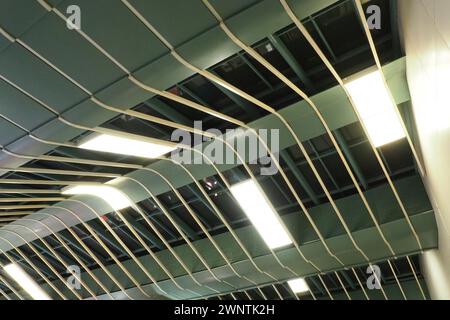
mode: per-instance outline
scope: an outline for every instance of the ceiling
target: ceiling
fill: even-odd
[[[0,2],[0,194],[0,265],[16,261],[54,298],[173,299],[420,299],[429,297],[418,259],[422,251],[437,247],[437,231],[433,211],[419,174],[420,165],[407,138],[380,148],[375,153],[346,93],[278,0],[209,0],[210,8],[200,0],[176,1],[62,0],[30,1],[26,6],[7,0]],[[154,160],[78,149],[78,143],[92,133],[112,132],[130,137],[144,137],[169,141],[175,127],[191,128],[200,119],[204,130],[215,128],[222,130],[243,126],[280,130],[280,173],[268,176],[259,175],[260,166],[193,164],[183,168],[167,159]],[[294,0],[286,2],[342,80],[376,64],[354,0]],[[382,7],[382,28],[371,33],[386,81],[414,145],[416,137],[405,68],[397,28],[396,1],[374,0],[364,2],[364,8],[373,3]],[[229,191],[229,186],[254,175],[295,240],[295,245],[274,251],[268,249]],[[115,186],[129,196],[135,205],[113,213],[107,204],[91,196],[68,197],[60,192],[64,186],[85,182],[106,182],[118,177]],[[68,30],[63,14],[69,4],[79,4],[82,14],[82,31]],[[2,272],[0,287],[5,299],[29,298]],[[382,290],[366,290],[367,265],[380,265]],[[81,265],[82,289],[72,290],[63,283],[69,275],[66,266]],[[304,276],[311,293],[298,297],[290,291],[285,281]],[[330,132],[324,126],[311,106],[315,104]],[[254,57],[263,57],[272,70]],[[358,182],[356,186],[343,161]],[[280,119],[288,119],[291,131]],[[239,40],[234,42],[225,29]],[[219,26],[217,15],[225,22]]]

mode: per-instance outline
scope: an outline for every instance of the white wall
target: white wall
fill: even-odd
[[[436,213],[439,231],[439,249],[424,253],[422,263],[432,299],[450,299],[450,16],[450,0],[399,0],[399,9],[400,27],[407,59],[407,75],[413,102],[413,106],[426,172],[425,183]]]

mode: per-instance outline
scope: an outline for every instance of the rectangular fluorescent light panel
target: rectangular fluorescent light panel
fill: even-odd
[[[69,195],[87,195],[96,196],[102,198],[106,202],[115,210],[120,210],[127,207],[131,206],[130,200],[120,191],[113,187],[104,185],[79,185],[73,186],[67,188],[62,191],[62,194]]]
[[[79,145],[80,148],[92,150],[127,155],[148,158],[156,158],[174,150],[175,147],[143,141],[105,134],[100,134],[93,137],[84,142]]]
[[[5,266],[4,265],[4,269],[9,276],[19,285],[35,300],[51,300],[50,296],[46,294],[32,278],[16,263],[12,263]]]
[[[230,189],[230,190],[244,212],[253,224],[269,248],[273,249],[288,245],[292,243],[286,231],[280,223],[276,213],[258,186],[251,179],[234,185]]]
[[[344,84],[346,87],[358,111],[370,138],[376,148],[405,137],[405,133],[395,110],[396,107],[392,101],[383,80],[381,73],[377,70]]]
[[[309,291],[309,288],[306,282],[303,278],[297,278],[299,279],[295,279],[288,281],[288,284],[292,291],[297,294],[300,293],[304,293]]]

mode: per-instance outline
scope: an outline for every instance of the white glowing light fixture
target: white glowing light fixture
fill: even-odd
[[[288,281],[288,284],[292,291],[297,294],[300,293],[304,293],[309,291],[309,288],[306,282],[303,278],[299,278],[295,279]]]
[[[78,147],[85,149],[133,156],[148,158],[155,158],[165,154],[174,150],[176,147],[155,143],[111,135],[105,134],[94,135],[94,136],[86,141],[81,143]]]
[[[405,133],[395,110],[396,106],[393,103],[380,72],[377,70],[344,84],[349,93],[359,113],[370,138],[375,147],[379,147],[398,140],[405,137]]]
[[[106,202],[115,210],[120,210],[127,207],[131,206],[130,200],[121,192],[115,188],[110,186],[104,185],[79,185],[75,186],[71,186],[63,190],[61,194],[70,195],[87,195],[96,196],[102,198]]]
[[[269,248],[273,249],[285,246],[292,243],[287,233],[279,221],[276,213],[263,193],[257,185],[250,179],[232,186],[230,190],[233,195],[243,210],[257,230]]]
[[[9,276],[19,285],[35,300],[52,300],[49,295],[47,295],[31,277],[16,263],[12,263],[5,266],[4,265],[4,269]]]

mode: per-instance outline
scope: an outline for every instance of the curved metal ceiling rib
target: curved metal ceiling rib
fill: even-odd
[[[49,60],[40,54],[36,54],[36,52],[34,48],[35,46],[40,47],[39,51],[45,50],[42,46],[43,42],[39,41],[39,43],[31,41],[26,40],[16,39],[8,34],[5,30],[2,30],[1,34],[6,37],[13,42],[16,42],[11,46],[15,48],[12,50],[17,50],[16,44],[32,53],[45,64],[58,73],[58,77],[68,80],[84,93],[88,95],[88,98],[83,100],[76,108],[80,107],[82,109],[78,109],[75,111],[74,107],[70,107],[70,109],[63,109],[62,105],[57,103],[55,104],[47,104],[47,100],[44,102],[36,98],[33,92],[34,90],[36,93],[36,88],[30,88],[29,92],[22,89],[24,86],[23,81],[14,79],[10,80],[9,76],[13,76],[11,67],[8,71],[11,75],[5,76],[2,75],[2,80],[10,85],[12,85],[28,98],[31,98],[31,103],[36,105],[36,103],[42,107],[43,106],[53,114],[51,117],[48,114],[46,115],[47,119],[45,120],[41,119],[41,124],[37,125],[39,126],[38,130],[36,127],[36,123],[32,124],[33,123],[20,124],[16,125],[24,130],[29,136],[24,139],[29,138],[45,143],[46,141],[50,141],[52,146],[65,145],[74,146],[65,142],[70,135],[77,132],[88,130],[104,133],[112,132],[116,133],[121,131],[114,131],[110,129],[102,128],[96,126],[99,124],[95,124],[99,120],[104,118],[105,119],[116,113],[118,111],[120,111],[120,109],[113,107],[111,107],[102,101],[98,100],[96,97],[92,98],[90,89],[85,89],[84,84],[83,86],[79,85],[78,81],[82,81],[88,83],[90,88],[96,88],[92,91],[98,92],[96,91],[101,90],[101,91],[95,94],[99,96],[104,96],[104,92],[109,90],[112,88],[121,92],[117,95],[121,95],[124,90],[124,85],[127,86],[132,83],[136,84],[139,87],[147,91],[144,95],[146,96],[150,96],[153,94],[159,94],[170,98],[175,100],[180,101],[180,97],[176,96],[165,91],[160,91],[160,89],[156,89],[140,82],[141,81],[136,78],[142,79],[142,73],[144,70],[148,71],[149,66],[153,66],[155,62],[160,62],[164,59],[167,59],[166,48],[159,46],[155,53],[153,51],[155,61],[150,63],[149,65],[147,61],[144,62],[140,61],[132,61],[125,56],[124,57],[122,52],[118,51],[117,44],[112,44],[107,38],[105,38],[104,34],[100,33],[95,28],[90,30],[95,32],[93,33],[100,38],[103,43],[108,45],[108,51],[107,51],[83,31],[79,32],[86,41],[95,48],[87,49],[88,51],[92,49],[99,51],[102,55],[108,58],[106,60],[111,62],[114,67],[119,69],[119,73],[114,74],[114,72],[107,73],[109,72],[102,70],[106,72],[101,72],[102,76],[104,75],[108,76],[115,77],[114,84],[106,89],[102,89],[93,83],[89,83],[91,79],[88,77],[83,80],[74,80],[74,78],[71,78],[72,72],[70,77],[65,73],[66,67],[63,71],[57,67],[53,66],[53,60]],[[356,251],[359,251],[364,258],[369,264],[371,259],[367,256],[363,249],[361,249],[354,238],[341,213],[334,201],[330,193],[321,179],[320,175],[315,169],[315,167],[311,160],[307,154],[306,150],[303,148],[301,140],[297,138],[297,134],[291,126],[285,119],[283,115],[281,115],[274,109],[267,106],[267,110],[271,112],[275,117],[282,121],[285,126],[286,126],[288,131],[294,139],[294,143],[301,147],[303,153],[308,161],[308,163],[313,170],[325,193],[332,206],[335,213],[338,219],[343,226],[346,232]],[[168,189],[173,191],[179,199],[180,199],[184,206],[200,228],[205,234],[209,242],[215,249],[219,255],[232,272],[238,277],[242,278],[246,278],[245,274],[242,274],[237,271],[229,260],[225,253],[221,250],[220,246],[216,241],[213,236],[211,236],[205,227],[200,220],[199,220],[194,212],[187,202],[184,200],[182,195],[177,192],[176,185],[171,183],[169,179],[166,178],[166,175],[161,173],[160,171],[149,168],[137,167],[136,166],[133,168],[143,171],[150,172],[156,175],[160,178],[162,178],[168,186]],[[237,289],[234,285],[225,280],[221,279],[222,278],[216,276],[213,270],[216,268],[208,264],[208,262],[197,249],[193,246],[191,242],[179,227],[177,227],[177,223],[173,221],[171,222],[179,232],[186,243],[188,247],[190,247],[194,254],[205,268],[207,273],[209,272],[210,276],[219,283],[221,283],[225,286],[219,290],[224,291],[230,290],[225,287]],[[118,210],[117,213],[120,217],[125,223],[128,228],[138,241],[146,250],[153,259],[165,273],[173,284],[183,290],[186,290],[180,286],[174,276],[166,267],[146,244],[137,231],[128,223],[126,218]],[[234,87],[230,87],[231,85],[225,82],[214,75],[211,74],[197,68],[190,64],[192,62],[188,62],[182,58],[182,61],[180,61],[179,56],[177,58],[178,53],[174,54],[174,50],[170,53],[175,56],[176,59],[181,62],[183,61],[184,66],[189,68],[193,71],[205,75],[209,79],[227,87],[232,89],[244,98],[248,98],[252,102],[265,108],[266,105],[260,102],[253,97],[249,96],[239,89]],[[49,124],[56,125],[55,129],[56,128],[66,128],[62,124],[63,123],[75,129],[70,132],[67,132],[66,139],[62,138],[61,144],[52,140],[47,140],[47,138],[41,138],[40,134],[37,137],[29,132],[36,132],[44,133],[43,130],[48,130],[47,125]],[[169,295],[165,290],[160,287],[159,283],[156,278],[154,278],[144,266],[138,257],[134,256],[130,249],[127,250],[127,245],[121,241],[117,234],[114,236],[115,232],[106,223],[105,226],[113,235],[116,239],[121,245],[132,259],[140,268],[143,272],[159,291],[164,294]],[[92,105],[91,102],[99,106],[103,107],[103,109],[108,109],[108,112],[102,114],[96,111],[97,118],[93,119],[89,119],[88,123],[80,123],[83,122],[78,116],[78,120],[82,122],[74,122],[72,120],[68,120],[69,117],[77,117],[77,113],[81,110],[86,110],[82,108],[87,108]],[[230,19],[229,23],[232,24],[239,20],[238,18],[246,17],[257,12],[261,14],[261,8],[267,9],[267,7],[275,8],[272,2],[268,1],[263,1],[249,8],[245,11],[234,16]],[[322,122],[325,126],[325,132],[332,136],[333,138],[332,140],[337,149],[339,154],[346,165],[346,169],[350,174],[355,185],[358,190],[359,194],[362,198],[364,200],[366,199],[364,194],[359,188],[358,183],[352,173],[350,168],[345,159],[345,158],[340,150],[339,146],[332,135],[328,125],[323,118],[321,118],[320,111],[316,110],[317,114],[319,114]],[[403,204],[403,203],[398,194],[385,169],[384,172],[390,182],[391,187],[394,192],[402,210],[406,221],[408,225],[410,230],[412,230],[414,235],[416,239],[419,244],[419,248],[427,247],[422,245],[418,236],[411,222],[407,211]],[[54,174],[68,174],[75,175],[80,173],[80,172],[64,170],[47,170],[43,169],[23,168],[14,168],[11,166],[7,166],[9,167],[3,169],[19,171],[32,172],[44,172]],[[132,174],[124,177],[118,174],[98,173],[94,173],[90,175],[96,176],[108,177],[119,177],[124,178],[140,185],[150,196],[157,202],[157,198],[154,197],[152,192],[141,182],[135,178],[134,179]],[[20,238],[19,242],[26,243],[34,253],[35,252],[41,259],[53,272],[59,279],[60,277],[48,261],[39,254],[32,245],[28,243],[30,239],[26,239],[19,234],[17,228],[13,228],[16,231],[4,230],[9,233],[14,234]],[[247,127],[246,125],[240,122],[236,122],[235,119],[214,111],[212,109],[208,109],[203,106],[199,104],[195,104],[194,107],[200,110],[211,114],[219,117],[223,119],[242,126]],[[8,146],[7,145],[8,149],[4,149],[5,153],[17,159],[21,159],[25,160],[31,158],[35,159],[35,157],[31,156],[27,153],[25,154],[21,154],[21,151],[14,150],[14,143],[13,145]],[[310,217],[308,211],[300,199],[292,185],[291,185],[287,176],[283,176],[286,183],[289,185],[291,190],[300,206],[307,215],[310,221],[314,227],[314,222]],[[70,199],[65,202],[73,202],[77,204],[77,213],[80,208],[84,207],[88,208],[91,213],[102,222],[105,222],[99,217],[101,216],[97,211],[97,210],[90,207],[85,203],[74,199]],[[302,250],[291,233],[290,236],[293,240],[295,247],[297,251],[306,263],[313,267],[317,271],[323,271],[318,267],[303,254]],[[392,254],[394,252],[389,242],[384,238],[384,234],[381,230],[380,226],[377,221],[370,208],[367,201],[363,201],[371,214],[371,217],[379,233],[383,239],[390,249]],[[284,11],[277,10],[275,13],[271,12],[271,15],[275,16],[273,21],[269,21],[268,25],[269,24],[274,23],[270,27],[284,23],[285,19],[279,17],[284,16]],[[103,290],[107,295],[111,294],[105,287],[98,279],[95,275],[91,274],[91,272],[87,266],[83,264],[83,266],[86,271],[91,277]],[[300,275],[294,271],[287,266],[280,260],[275,252],[271,249],[271,254],[273,258],[277,261],[281,268],[290,271],[295,275]],[[344,264],[338,259],[336,255],[331,252],[326,243],[323,237],[320,233],[317,228],[315,228],[318,235],[322,243],[328,252],[328,255],[335,258],[343,266]],[[44,1],[38,1],[49,11],[51,11],[57,15],[64,21],[65,17],[62,13],[53,7],[48,6]],[[188,41],[188,40],[187,39],[183,40],[178,39],[180,47],[179,52],[187,52],[187,55],[189,55],[189,51],[185,51],[184,49],[186,45],[189,46],[193,41],[192,39]],[[160,234],[159,238],[163,241],[165,246],[173,255],[178,262],[183,266],[183,260],[177,257],[170,245],[164,241],[164,236],[163,238]],[[201,39],[201,41],[204,41],[204,36],[208,34],[217,34],[218,28],[216,27],[209,27],[210,28],[200,36],[193,40]],[[393,274],[397,284],[404,297],[406,298],[401,285],[397,277],[394,269],[390,261],[387,262]],[[62,157],[40,156],[36,156],[39,158],[48,160],[53,161],[58,161],[63,160]],[[99,165],[106,165],[127,167],[127,164],[111,163],[103,162],[101,163],[97,161],[96,163]],[[135,112],[133,115],[137,117],[142,116],[146,120],[155,120],[161,122],[159,123],[165,122],[161,119],[158,119],[154,117],[146,117]],[[345,286],[341,280],[338,273],[335,271],[335,275],[347,296],[349,299],[350,297],[348,293],[345,288]],[[92,12],[98,15],[98,8],[94,7],[98,4],[93,5],[93,2],[86,2],[86,6],[93,6],[89,12],[93,11]],[[64,247],[64,242],[60,239],[57,236],[54,232],[54,229],[49,228],[47,224],[44,224],[45,227],[50,233],[55,235]],[[113,17],[117,12],[117,5],[116,4],[109,6],[112,7],[108,9]],[[255,182],[257,181],[249,167],[246,166],[244,161],[244,166],[247,172],[250,176]],[[145,214],[143,214],[139,206],[133,204],[132,208],[141,215],[145,219]],[[90,289],[88,285],[83,284],[86,290],[95,298],[97,293],[95,293]],[[129,24],[144,34],[142,30],[131,22],[129,15],[128,17],[127,24]],[[315,107],[315,105],[310,98],[303,94],[302,96],[307,100],[306,102]],[[306,6],[309,10],[312,5],[311,1],[306,1],[298,6],[308,5]],[[131,11],[136,15],[138,11],[133,11],[132,7],[128,2],[124,0],[124,2]],[[195,283],[196,281],[189,269],[185,267],[185,270]],[[47,16],[46,23],[48,22],[49,24],[56,23],[52,18],[48,18],[53,15]],[[196,182],[194,175],[189,175],[189,171],[183,167],[188,174],[189,178],[187,180],[191,179]],[[13,248],[15,247],[9,239],[1,238]],[[110,208],[100,206],[100,210],[106,212],[110,211]],[[244,33],[248,30],[244,28],[244,32],[241,36],[247,40],[249,35]],[[83,163],[88,163],[90,160],[80,159],[74,160]],[[169,47],[169,49],[173,50],[172,44],[171,44],[164,40],[163,42]],[[245,247],[238,241],[237,242],[244,253],[246,253]],[[97,21],[89,20],[88,18],[88,27],[91,23],[96,26]],[[269,65],[265,65],[273,72],[276,73],[279,72],[275,69],[271,69],[270,63]],[[208,289],[219,292],[219,291],[204,284],[201,286],[205,286]],[[256,267],[257,266],[250,255],[246,255]],[[69,251],[74,257],[78,262],[78,258],[79,259],[73,251]],[[74,77],[78,78],[77,73],[80,70],[75,70],[73,71]],[[153,230],[158,230],[154,226],[153,228],[151,222],[146,221]],[[198,56],[196,56],[191,59],[187,61],[198,61]],[[41,236],[37,234],[34,230],[31,234],[38,238]],[[100,98],[105,101],[110,100],[111,96],[106,96],[106,98]],[[188,106],[192,106],[194,104],[192,102],[184,101]],[[13,249],[18,252],[20,256],[24,256],[23,255],[18,248]],[[63,228],[68,226],[70,227],[71,223],[65,223],[63,224]],[[126,47],[129,48],[133,48],[133,44],[128,43]],[[128,71],[130,70],[135,70],[137,78],[133,76],[133,72]],[[24,39],[28,39],[29,34],[25,34],[22,38]],[[156,38],[151,41],[158,39],[161,40],[161,37],[156,34]],[[323,282],[323,280],[321,280],[326,290],[331,297],[326,286]],[[57,3],[53,1],[48,1],[53,5],[57,5]],[[228,187],[230,185],[224,178],[223,180]],[[29,227],[21,225],[19,229],[27,228]],[[20,101],[16,99],[23,99],[23,97],[15,97],[16,101]],[[171,125],[175,125],[175,124],[165,121],[166,124]],[[258,288],[262,296],[265,297],[264,293]],[[39,29],[39,27],[33,28],[32,32]],[[201,192],[203,190],[200,185],[197,185]],[[133,99],[128,95],[128,102]],[[58,106],[58,109],[53,109],[53,105]],[[125,108],[127,108],[126,104],[120,104]],[[160,208],[164,208],[164,206],[158,203]],[[416,280],[420,288],[420,284],[416,276]],[[283,169],[280,167],[278,168],[281,169],[281,174],[283,175]],[[35,221],[34,219],[24,219],[24,220]],[[218,48],[223,49],[222,43]],[[121,287],[122,293],[127,294]],[[113,56],[121,57],[117,60]],[[212,200],[205,194],[204,194],[207,199]],[[43,242],[44,246],[48,246],[46,242]],[[413,265],[410,265],[413,272],[414,273]],[[4,119],[10,120],[9,117],[4,117]],[[131,135],[130,134],[121,132],[121,134]],[[43,125],[42,127],[42,123],[46,121],[48,122]],[[114,277],[109,278],[114,282]],[[125,85],[127,80],[131,82]],[[184,127],[185,129],[192,130],[185,126]],[[217,169],[213,168],[219,173],[221,172]],[[165,213],[169,218],[171,216],[165,212]],[[222,40],[226,43],[228,41],[225,39]],[[69,66],[68,70],[69,69],[73,70],[73,68]],[[280,218],[281,223],[285,222]],[[31,47],[28,43],[33,43]],[[161,86],[161,81],[157,84]],[[231,227],[227,227],[231,232]],[[140,287],[139,285],[135,286],[139,289]],[[52,98],[48,99],[51,103]],[[142,68],[141,65],[147,65]],[[216,213],[219,213],[219,210],[216,210]],[[63,41],[61,43],[57,42],[60,46]],[[146,295],[145,291],[141,292]],[[183,41],[187,41],[187,43],[183,43]],[[57,124],[57,122],[61,122],[61,124]],[[226,219],[222,219],[224,223]],[[196,54],[200,53],[197,50]],[[171,61],[172,66],[174,61]],[[133,94],[137,93],[134,90]],[[236,236],[235,240],[239,239]],[[93,50],[90,52],[94,54]],[[112,51],[113,55],[109,53]],[[51,251],[53,249],[47,248]],[[39,273],[38,269],[35,271]],[[52,285],[46,281],[50,286]],[[196,294],[193,290],[192,293]],[[220,16],[218,20],[221,20]],[[139,36],[135,37],[139,39]],[[162,80],[163,83],[166,80]],[[56,184],[59,182],[53,182]],[[45,241],[42,238],[41,241]],[[45,276],[42,278],[45,280]],[[119,112],[122,113],[127,113],[125,112]],[[151,138],[148,139],[153,141]],[[46,57],[50,55],[45,55]],[[58,58],[56,56],[56,61]],[[218,57],[213,57],[216,59]],[[69,131],[68,129],[64,131]],[[57,259],[59,257],[56,255]],[[63,259],[58,259],[61,261]],[[136,98],[136,95],[133,97]],[[235,48],[232,50],[236,50]],[[84,217],[80,219],[84,219]],[[257,282],[253,282],[255,284]],[[1,58],[0,63],[1,65]],[[123,73],[120,75],[118,74]],[[69,160],[66,161],[70,162]],[[22,258],[26,259],[25,257]],[[195,49],[198,50],[198,48]],[[8,112],[8,110],[5,111]],[[82,212],[79,213],[82,214]],[[13,227],[13,225],[10,226]]]
[[[23,139],[22,139],[19,144],[21,147],[26,146],[27,149],[29,150],[33,150],[33,149],[29,144],[25,143],[22,142],[24,142]],[[7,163],[7,159],[3,159],[4,164],[6,161]],[[36,132],[40,132],[43,130],[36,130]],[[56,135],[56,136],[60,137],[61,136],[60,134]],[[55,101],[54,99],[50,99],[50,101]],[[258,30],[258,32],[261,32],[263,30]],[[66,100],[67,100],[67,95],[65,96]],[[66,129],[65,132],[70,131]],[[13,158],[16,160],[17,162],[17,158]],[[315,11],[316,10],[312,10],[311,12]],[[311,10],[311,8],[307,9],[310,10]],[[308,11],[303,11],[306,12],[310,12]],[[64,141],[60,142],[63,143],[64,143]],[[14,148],[14,146],[10,147],[13,148]],[[42,94],[42,90],[40,93]],[[277,23],[279,23],[278,20]],[[31,129],[33,128],[28,128]],[[303,3],[302,5],[304,5]],[[308,3],[307,5],[309,5]],[[61,80],[60,82],[62,82]],[[60,105],[59,103],[58,105]],[[47,127],[46,129],[48,129]],[[236,20],[236,17],[235,18]],[[17,70],[16,71],[17,73]],[[63,136],[64,138],[64,135]]]

